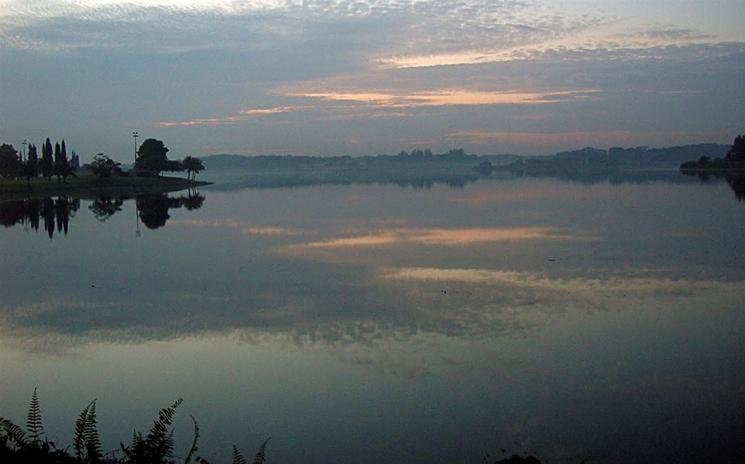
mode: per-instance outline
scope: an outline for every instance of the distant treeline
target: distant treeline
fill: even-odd
[[[73,150],[69,159],[64,138],[61,142],[56,142],[53,147],[50,139],[48,137],[41,147],[41,157],[35,144],[29,144],[27,153],[20,152],[11,144],[0,144],[0,176],[7,179],[11,178],[29,180],[40,176],[48,180],[55,176],[59,182],[74,174],[80,166],[79,156]]]
[[[579,170],[622,169],[677,168],[683,162],[700,156],[717,157],[724,156],[729,147],[725,145],[715,144],[698,144],[664,148],[636,147],[628,148],[614,147],[607,150],[587,147],[579,150],[561,152],[547,156],[521,156],[508,154],[496,155],[484,155],[468,154],[462,149],[455,149],[436,155],[429,149],[415,149],[411,151],[402,151],[395,155],[385,154],[370,156],[347,156],[268,155],[254,156],[232,155],[215,155],[203,157],[204,164],[212,170],[280,170],[284,169],[305,170],[320,168],[355,169],[361,170],[386,167],[395,168],[404,165],[416,165],[445,163],[469,165],[476,167],[481,163],[487,162],[479,172],[490,166],[501,167],[508,166],[510,170],[553,173],[563,170],[575,172]]]
[[[745,135],[738,135],[729,149],[722,158],[705,155],[700,156],[696,161],[687,161],[680,166],[682,171],[708,171],[712,170],[735,171],[741,171],[745,170]]]
[[[560,152],[550,156],[539,156],[521,159],[508,166],[512,170],[529,174],[550,174],[564,171],[571,172],[612,169],[642,169],[677,168],[682,162],[702,155],[711,156],[723,156],[729,148],[725,145],[713,144],[697,144],[664,148],[657,148],[641,147],[627,148],[615,147],[605,150],[590,147],[577,150]]]
[[[345,166],[361,168],[367,166],[375,166],[426,161],[435,162],[454,162],[473,163],[478,161],[478,155],[467,154],[464,149],[455,149],[439,154],[435,154],[429,149],[415,149],[409,152],[403,151],[395,155],[388,154],[354,157],[348,155],[323,157],[319,156],[297,155],[266,155],[254,156],[232,155],[213,155],[202,158],[209,169],[292,169],[337,166]]]

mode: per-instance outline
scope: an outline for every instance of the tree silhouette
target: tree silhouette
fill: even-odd
[[[202,161],[198,158],[190,156],[188,156],[183,159],[182,163],[183,167],[187,172],[187,179],[195,180],[197,173],[205,169]]]
[[[732,162],[745,162],[745,135],[737,135],[732,146],[726,155],[726,159]]]
[[[51,142],[48,137],[42,147],[42,158],[39,164],[39,168],[43,177],[48,180],[53,176],[54,172],[54,164],[52,147]]]
[[[67,156],[65,142],[63,139],[61,145],[57,142],[55,146],[54,159],[54,173],[57,177],[59,183],[62,179],[66,179],[71,174],[71,170]]]
[[[139,154],[135,163],[135,167],[139,170],[152,173],[158,176],[163,171],[169,170],[169,164],[167,156],[169,149],[164,145],[163,141],[151,138],[144,141],[141,145],[138,152]]]
[[[39,162],[38,157],[37,150],[35,145],[29,145],[28,153],[26,162],[25,162],[22,170],[23,172],[23,177],[25,177],[29,183],[32,178],[36,178],[39,173]]]
[[[93,160],[89,165],[91,169],[99,178],[110,177],[115,173],[121,172],[120,164],[102,153],[99,153],[94,156]]]
[[[0,176],[7,178],[11,178],[17,175],[20,162],[18,156],[17,151],[12,145],[6,144],[2,144],[0,147]]]

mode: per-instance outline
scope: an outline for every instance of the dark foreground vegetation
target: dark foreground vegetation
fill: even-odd
[[[44,429],[39,399],[35,388],[32,395],[27,414],[25,428],[5,418],[0,417],[0,463],[15,464],[170,464],[182,463],[211,464],[208,460],[198,454],[199,448],[200,431],[198,423],[194,417],[190,415],[193,425],[193,438],[190,446],[181,457],[176,455],[172,425],[176,410],[184,401],[180,398],[166,408],[160,410],[158,415],[148,433],[144,434],[135,430],[131,438],[127,443],[121,441],[118,450],[103,451],[97,425],[96,400],[91,401],[80,413],[74,423],[72,444],[64,447],[58,445],[47,438]],[[498,460],[492,460],[487,453],[484,459],[484,464],[542,464],[534,456],[523,457],[516,455]],[[266,464],[267,439],[260,446],[253,458],[252,464]],[[237,446],[233,445],[232,452],[232,464],[249,464]]]
[[[103,451],[97,426],[96,407],[96,400],[91,401],[80,413],[74,423],[73,443],[69,446],[61,447],[48,439],[45,434],[38,395],[35,389],[28,410],[25,429],[10,420],[0,417],[0,462],[11,464],[19,463],[62,464],[156,464],[187,463],[209,464],[209,461],[197,454],[200,431],[197,420],[190,416],[194,425],[192,442],[184,457],[176,457],[174,447],[173,431],[171,426],[177,409],[184,401],[180,398],[168,407],[160,410],[152,426],[146,435],[136,430],[128,443],[121,442],[118,449],[107,452]],[[253,464],[265,464],[266,448],[269,440],[267,439],[260,447],[253,459]],[[234,444],[232,464],[247,464],[247,460]]]

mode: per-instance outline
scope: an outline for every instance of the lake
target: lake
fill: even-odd
[[[21,424],[32,392],[37,386],[47,433],[56,443],[70,444],[76,415],[92,398],[98,398],[98,419],[106,451],[129,439],[133,428],[146,431],[160,408],[183,396],[176,420],[177,456],[187,454],[195,415],[201,431],[200,454],[211,461],[229,462],[234,443],[249,456],[269,436],[268,463],[480,463],[514,453],[532,453],[547,463],[739,460],[745,455],[745,207],[726,182],[670,177],[671,181],[572,182],[543,178],[496,178],[463,183],[311,185],[291,188],[220,188],[220,183],[192,192],[118,200],[54,199],[0,203],[3,226],[0,230],[0,412]]]

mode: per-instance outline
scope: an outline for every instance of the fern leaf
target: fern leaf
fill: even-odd
[[[96,399],[92,403],[90,408],[87,413],[85,421],[85,431],[84,435],[86,452],[87,452],[88,461],[92,463],[96,463],[100,461],[102,457],[102,453],[99,435],[97,430],[96,409]]]
[[[28,445],[26,438],[26,434],[21,427],[17,425],[11,421],[0,417],[0,430],[4,431],[5,435],[18,446],[23,447]]]
[[[247,464],[247,462],[238,449],[234,444],[233,447],[233,455],[232,464]]]
[[[145,442],[143,438],[141,433],[139,433],[135,430],[133,430],[132,442],[130,448],[129,446],[127,456],[128,460],[125,462],[137,463],[144,462],[146,453]]]
[[[41,441],[41,437],[44,435],[43,425],[37,391],[36,387],[33,392],[28,411],[27,418],[26,427],[29,437],[33,443],[37,443]]]
[[[267,438],[262,444],[260,447],[259,451],[257,453],[254,458],[253,464],[264,464],[265,462],[265,455],[266,447],[270,439],[271,438]]]
[[[170,407],[160,410],[158,419],[154,422],[153,426],[144,443],[146,452],[151,462],[159,462],[170,455],[172,451],[172,439],[169,439],[168,432],[168,427],[172,424],[175,411],[182,403],[183,399],[179,398]]]
[[[197,445],[199,437],[199,429],[198,424],[195,418],[190,415],[190,417],[194,425],[194,433],[192,445],[184,461],[184,464],[190,464],[192,456],[199,450]],[[197,462],[199,462],[199,458],[197,458]]]
[[[89,403],[81,412],[75,422],[75,427],[73,439],[73,445],[76,455],[79,460],[83,460],[84,457],[85,445],[86,420],[88,416],[88,412],[95,400],[93,402]]]

